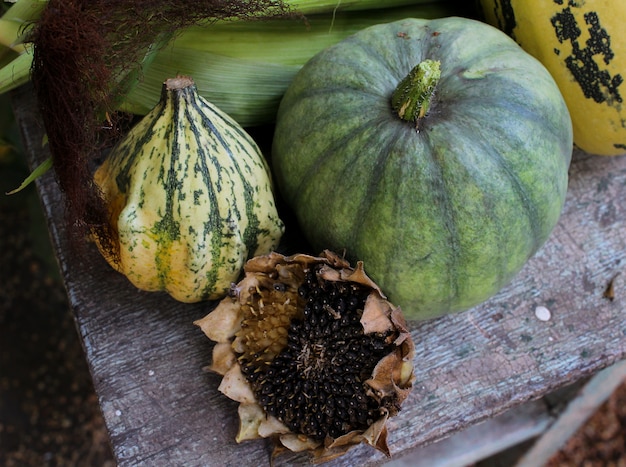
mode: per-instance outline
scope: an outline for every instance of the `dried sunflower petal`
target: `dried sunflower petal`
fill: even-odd
[[[286,256],[276,253],[252,258],[245,266],[245,276],[210,314],[195,322],[210,339],[216,341],[210,370],[223,375],[219,390],[238,403],[240,426],[236,441],[271,437],[276,443],[275,454],[285,451],[311,451],[315,461],[326,461],[341,455],[357,444],[366,443],[388,455],[386,421],[397,413],[412,388],[414,346],[401,311],[388,302],[380,289],[366,274],[361,262],[353,269],[346,260],[326,250],[318,257],[301,254]]]

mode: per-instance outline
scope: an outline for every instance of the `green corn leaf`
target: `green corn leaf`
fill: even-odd
[[[52,159],[48,158],[43,162],[36,167],[25,180],[21,183],[19,187],[6,193],[7,195],[11,195],[19,192],[25,188],[31,183],[39,177],[47,172],[52,166]]]

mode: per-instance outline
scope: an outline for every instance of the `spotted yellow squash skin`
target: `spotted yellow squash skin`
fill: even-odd
[[[232,282],[236,281],[246,260],[255,255],[268,253],[277,246],[284,229],[276,209],[269,169],[256,143],[234,120],[197,94],[193,80],[186,78],[176,78],[164,83],[160,102],[119,143],[95,173],[95,179],[108,203],[114,228],[117,232],[119,251],[108,251],[95,239],[103,255],[114,268],[124,274],[137,288],[148,291],[167,291],[176,301],[189,302],[220,298],[226,294]]]
[[[540,60],[553,76],[566,101],[572,118],[575,144],[586,152],[601,155],[620,155],[626,153],[626,86],[626,36],[623,31],[626,20],[626,2],[619,0],[480,0],[485,21],[498,27],[515,39],[526,51]]]

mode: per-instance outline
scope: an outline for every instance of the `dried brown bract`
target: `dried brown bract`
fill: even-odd
[[[210,369],[224,376],[218,390],[239,403],[240,428],[236,438],[237,442],[249,439],[272,438],[276,444],[274,455],[284,451],[312,451],[314,461],[323,462],[339,456],[363,441],[388,455],[386,420],[397,413],[412,387],[414,346],[401,311],[386,300],[380,289],[364,272],[362,262],[353,269],[344,259],[327,250],[318,257],[300,254],[287,257],[276,253],[251,259],[245,266],[245,277],[213,311],[196,323],[210,339],[216,342]]]

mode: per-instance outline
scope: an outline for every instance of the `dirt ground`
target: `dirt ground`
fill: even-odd
[[[108,438],[76,329],[51,251],[46,227],[36,193],[32,187],[21,194],[8,197],[3,194],[21,181],[28,172],[19,162],[0,160],[0,321],[0,465],[8,467],[19,466],[86,466],[113,467],[115,463],[108,442]],[[596,467],[626,467],[626,385],[625,383],[550,463],[549,467],[569,466]]]
[[[4,193],[22,179],[27,170],[15,163],[7,167],[4,163],[0,168],[0,330],[0,466],[86,466],[113,467],[115,463],[108,444],[108,438],[66,295],[57,271],[38,200],[33,189],[7,198]]]

